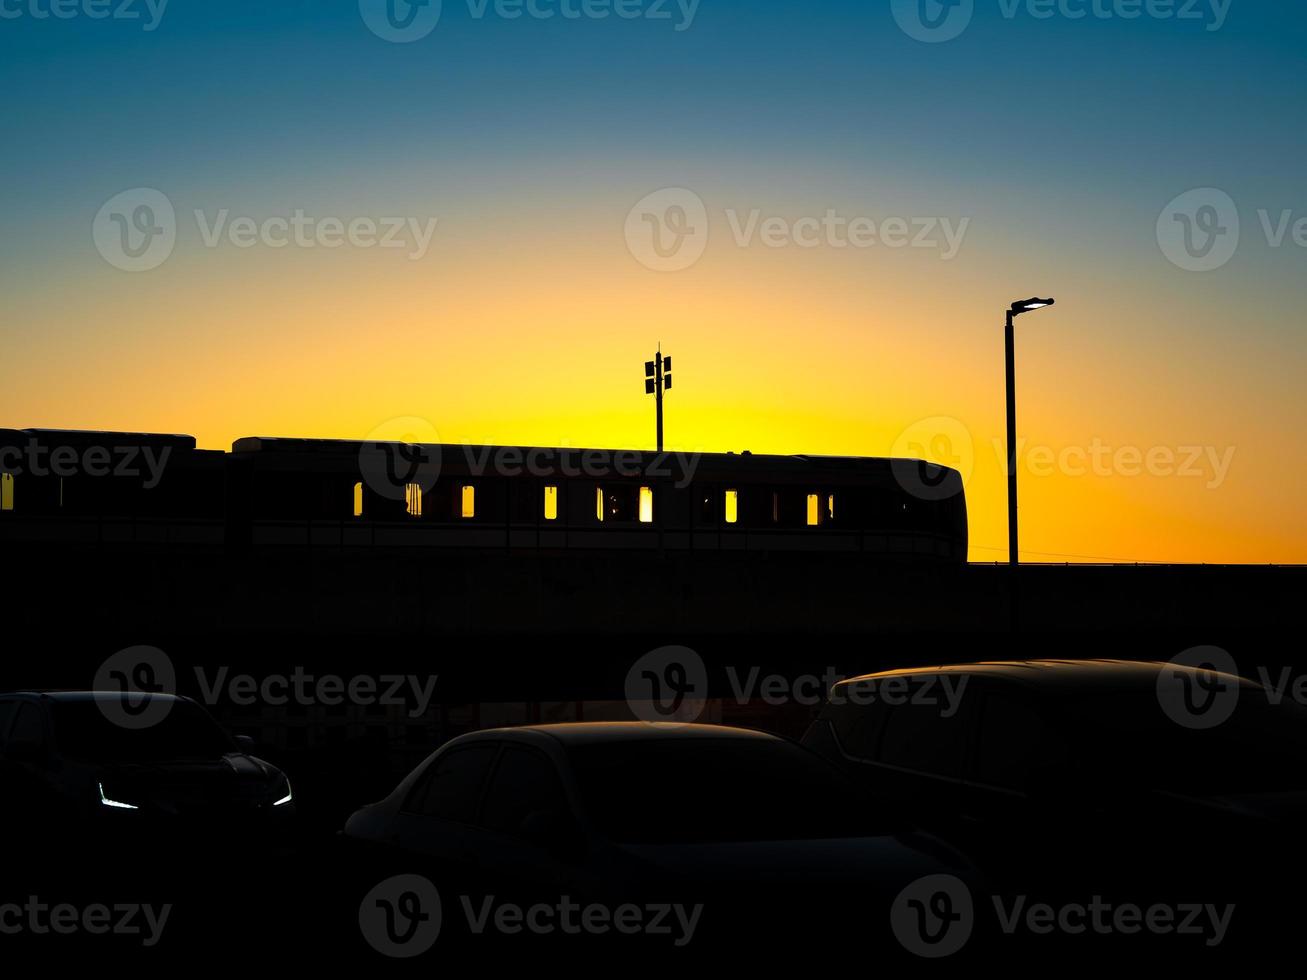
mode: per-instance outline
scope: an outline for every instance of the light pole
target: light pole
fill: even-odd
[[[663,447],[663,392],[672,388],[672,360],[670,356],[662,357],[660,346],[654,360],[645,362],[645,394],[654,394],[656,399],[656,434],[657,450],[662,453]]]
[[[1007,466],[1008,488],[1009,566],[1016,567],[1019,563],[1017,503],[1017,464],[1014,337],[1014,320],[1019,315],[1054,305],[1054,299],[1031,298],[1013,303],[1007,313],[1005,333],[1006,385],[1006,433],[1008,452]]]

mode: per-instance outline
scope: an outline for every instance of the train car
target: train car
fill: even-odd
[[[4,540],[78,544],[222,545],[226,489],[226,452],[199,449],[191,435],[42,429],[0,429],[0,538]]]
[[[229,453],[199,450],[189,436],[8,430],[0,433],[0,454],[13,444],[23,447],[0,458],[5,474],[5,522],[11,538],[16,519],[31,518],[51,532],[59,522],[104,526],[149,525],[153,539],[166,538],[169,524],[186,527],[177,539],[220,540],[225,548],[448,549],[549,552],[697,551],[840,552],[958,564],[967,559],[967,514],[961,477],[956,471],[917,460],[497,446],[435,445],[254,437],[238,439]],[[133,473],[85,472],[88,459],[101,461],[106,450],[115,461],[132,454],[139,464]],[[72,468],[30,472],[32,458],[52,460],[57,450]]]

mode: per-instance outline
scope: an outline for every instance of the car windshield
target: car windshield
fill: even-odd
[[[1272,703],[1263,691],[1250,687],[1242,688],[1231,716],[1207,729],[1184,727],[1165,713],[1154,691],[1123,692],[1074,700],[1067,705],[1066,718],[1080,757],[1118,781],[1200,797],[1227,795],[1307,791],[1307,779],[1302,762],[1307,756],[1307,711],[1291,702]]]
[[[782,741],[709,737],[641,740],[575,746],[568,751],[585,811],[603,835],[621,843],[682,843],[809,839],[870,836],[886,832],[886,820],[871,820],[856,789],[835,769],[801,747]]]
[[[234,744],[208,713],[192,702],[173,701],[170,710],[158,720],[143,728],[128,728],[112,720],[95,701],[55,701],[52,706],[53,733],[55,742],[63,756],[83,761],[98,762],[156,762],[198,760],[212,760],[235,750]]]

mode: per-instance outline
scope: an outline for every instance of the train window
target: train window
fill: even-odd
[[[548,485],[544,487],[544,519],[551,521],[556,520],[558,515],[558,487],[553,485]]]
[[[5,511],[10,511],[14,510],[14,490],[15,486],[14,475],[10,473],[4,473],[0,475],[0,510]]]
[[[405,502],[407,514],[412,517],[421,517],[422,513],[422,487],[418,484],[410,483],[405,485]]]
[[[605,506],[604,493],[602,487],[596,487],[596,519],[602,523],[605,515]]]
[[[780,523],[780,511],[781,507],[780,500],[780,494],[777,490],[772,492],[772,514],[771,518],[773,523]]]
[[[734,524],[738,522],[738,512],[739,494],[737,489],[729,489],[725,491],[724,508],[724,521],[728,524]]]
[[[353,485],[353,506],[352,513],[355,518],[361,518],[363,515],[363,485],[360,481]]]
[[[829,494],[827,498],[827,513],[828,519],[833,520],[835,516],[835,494]]]
[[[471,485],[463,485],[461,488],[460,516],[465,519],[471,519],[476,516],[475,503],[475,487]]]
[[[640,523],[652,523],[653,519],[653,509],[654,501],[653,488],[646,486],[642,486],[639,490],[639,519]]]
[[[807,495],[807,526],[817,526],[820,522],[820,498],[818,494],[812,493]]]

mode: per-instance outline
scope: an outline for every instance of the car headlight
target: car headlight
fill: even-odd
[[[272,791],[270,795],[271,805],[275,807],[290,803],[293,799],[293,793],[288,779],[284,774],[280,774],[273,784]]]
[[[101,805],[113,808],[136,810],[140,808],[136,805],[122,802],[107,797],[102,783],[97,783]]]

